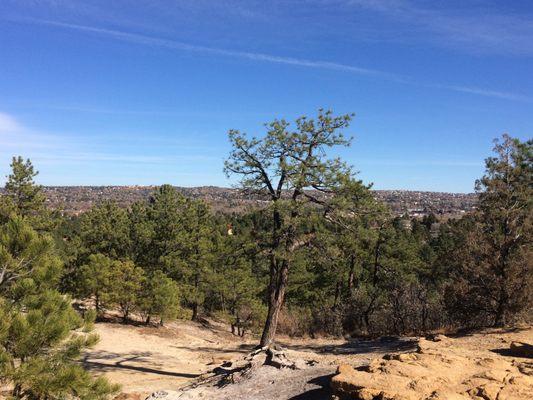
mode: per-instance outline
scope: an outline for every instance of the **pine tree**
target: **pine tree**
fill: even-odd
[[[35,184],[34,179],[39,173],[35,171],[30,159],[24,161],[22,157],[13,157],[11,165],[12,172],[8,177],[5,187],[8,196],[12,201],[16,208],[17,212],[21,215],[29,215],[37,211],[41,210],[44,204],[44,197],[41,186]]]
[[[260,294],[263,287],[253,272],[253,258],[249,256],[250,246],[249,239],[241,231],[239,236],[225,235],[219,237],[217,251],[218,259],[213,273],[206,276],[214,296],[219,299],[220,307],[227,316],[233,333],[240,336],[244,336],[246,330],[257,330],[263,321],[266,309],[261,301]]]
[[[448,287],[447,298],[448,308],[453,318],[463,325],[472,326],[484,326],[488,325],[503,326],[512,322],[519,313],[530,308],[533,297],[533,268],[531,248],[533,229],[532,219],[533,177],[533,141],[521,142],[505,134],[501,140],[495,140],[495,156],[487,158],[485,175],[476,183],[476,189],[479,195],[478,211],[472,216],[452,225],[454,246],[445,259],[451,266],[452,281]]]
[[[208,281],[207,277],[210,272],[210,267],[214,259],[214,228],[208,206],[203,201],[188,200],[184,211],[183,220],[185,237],[181,244],[180,254],[185,263],[182,273],[182,279],[183,295],[186,300],[192,309],[192,319],[197,321],[199,314],[199,309],[204,302]]]
[[[161,271],[155,271],[152,275],[147,278],[140,291],[137,301],[137,307],[144,318],[146,324],[149,324],[153,317],[159,317],[159,324],[163,325],[164,321],[169,321],[174,319],[179,315],[180,309],[180,293],[178,284],[168,277]]]
[[[305,117],[297,119],[294,130],[290,130],[290,124],[283,120],[277,120],[267,125],[267,134],[262,138],[249,138],[244,134],[233,129],[228,133],[233,148],[228,159],[225,163],[225,172],[229,175],[235,174],[241,177],[241,186],[245,189],[265,196],[270,203],[271,227],[269,242],[270,281],[269,286],[268,312],[261,340],[261,347],[270,346],[274,341],[279,314],[283,306],[294,250],[308,241],[301,234],[298,227],[303,222],[302,211],[306,205],[313,204],[327,212],[329,208],[327,198],[341,190],[343,186],[353,180],[353,173],[350,167],[337,158],[328,159],[326,153],[329,148],[349,145],[350,140],[344,137],[342,130],[349,126],[352,115],[334,117],[332,112],[319,110],[317,118],[312,120]]]
[[[130,222],[127,210],[110,201],[105,201],[89,210],[80,217],[79,230],[77,233],[80,243],[80,248],[79,261],[85,263],[88,257],[92,254],[102,254],[114,259],[123,259],[128,258],[131,254]]]
[[[13,216],[8,222],[0,226],[0,270],[3,277],[0,289],[0,380],[12,387],[12,398],[34,400],[75,397],[82,399],[104,399],[117,390],[116,386],[109,384],[105,378],[93,378],[78,362],[83,350],[95,344],[98,338],[90,333],[93,316],[89,312],[83,320],[71,306],[71,299],[59,293],[55,287],[61,272],[61,263],[56,255],[50,238],[35,232],[21,216]]]
[[[58,283],[61,275],[62,267],[60,259],[56,255],[52,238],[47,235],[41,235],[31,228],[24,218],[13,214],[8,221],[0,226],[0,295],[20,296],[27,293],[32,293],[42,290],[52,288]]]
[[[486,234],[488,251],[487,260],[493,273],[498,288],[494,294],[496,298],[495,325],[503,326],[510,322],[512,315],[532,302],[533,266],[531,248],[533,233],[532,205],[533,201],[533,139],[523,143],[504,134],[502,140],[495,142],[496,157],[491,157],[486,160],[486,173],[476,184],[476,189],[479,193],[479,207],[483,230]]]
[[[109,301],[114,304],[117,305],[122,314],[123,322],[127,322],[132,312],[135,311],[141,291],[146,279],[143,269],[137,266],[131,260],[121,261],[116,260],[112,263],[110,280]]]
[[[77,284],[76,293],[81,298],[93,298],[96,314],[99,318],[110,303],[115,282],[112,281],[117,277],[113,269],[115,266],[113,260],[101,254],[93,254],[89,256],[88,262],[79,269],[76,280]]]

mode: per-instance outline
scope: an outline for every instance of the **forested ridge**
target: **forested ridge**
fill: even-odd
[[[475,183],[479,199],[477,209],[457,220],[441,221],[438,231],[430,229],[439,219],[434,215],[411,219],[393,214],[387,205],[374,198],[370,189],[343,160],[328,156],[329,149],[350,145],[351,139],[345,134],[353,117],[320,110],[316,118],[300,118],[292,124],[280,119],[266,125],[266,134],[254,138],[235,130],[228,132],[232,148],[225,164],[225,173],[238,177],[243,190],[265,197],[266,206],[246,213],[216,213],[203,201],[185,197],[168,184],[155,188],[148,201],[139,201],[126,208],[107,200],[78,216],[65,216],[46,208],[42,188],[33,182],[37,173],[29,160],[14,156],[0,206],[0,379],[13,386],[14,398],[46,399],[68,394],[85,399],[104,398],[117,389],[102,378],[93,379],[76,361],[83,350],[98,339],[89,332],[95,319],[116,319],[117,323],[139,323],[158,325],[177,318],[201,319],[205,314],[227,322],[235,335],[261,334],[261,346],[272,346],[277,332],[290,335],[358,335],[367,336],[419,334],[431,331],[509,325],[522,321],[530,322],[533,288],[531,243],[532,231],[532,141],[523,142],[506,135],[495,141],[494,155],[486,159],[486,173]]]

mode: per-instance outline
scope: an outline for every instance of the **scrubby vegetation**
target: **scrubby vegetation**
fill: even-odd
[[[148,202],[140,201],[125,209],[112,202],[103,202],[77,217],[63,216],[47,210],[39,187],[32,181],[36,173],[30,161],[15,157],[0,208],[0,376],[16,398],[40,399],[66,397],[103,398],[117,389],[101,378],[92,379],[76,361],[83,350],[98,339],[89,333],[92,320],[117,315],[124,324],[133,321],[156,325],[177,318],[199,319],[206,313],[228,321],[235,335],[263,332],[261,345],[270,345],[278,332],[294,335],[372,335],[418,333],[438,329],[507,325],[530,317],[533,288],[531,243],[532,231],[532,141],[521,142],[506,135],[495,146],[495,156],[486,160],[486,173],[475,185],[480,200],[476,211],[456,220],[442,221],[436,230],[436,216],[413,219],[394,216],[383,203],[376,201],[346,163],[327,156],[329,148],[351,143],[343,134],[350,122],[351,115],[336,117],[322,110],[316,119],[300,118],[293,127],[284,120],[268,124],[266,136],[251,139],[236,130],[229,133],[233,149],[226,163],[226,173],[241,176],[243,189],[264,195],[264,208],[234,215],[213,213],[204,202],[182,196],[167,184],[156,189]]]

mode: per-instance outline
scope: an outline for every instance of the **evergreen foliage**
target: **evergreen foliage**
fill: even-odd
[[[89,313],[84,320],[72,307],[70,298],[59,293],[56,288],[61,272],[61,262],[55,254],[51,238],[35,232],[21,216],[14,215],[0,227],[0,273],[2,277],[0,288],[0,380],[13,386],[12,397],[22,399],[45,399],[75,396],[81,399],[104,399],[117,390],[116,386],[110,384],[103,378],[94,379],[76,360],[80,358],[82,350],[96,343],[97,337],[89,333],[93,316]]]
[[[533,182],[533,141],[521,142],[505,134],[500,141],[496,140],[494,149],[496,156],[487,158],[485,175],[476,183],[476,188],[479,193],[479,211],[472,217],[459,222],[455,228],[459,229],[458,242],[450,258],[456,268],[453,272],[454,284],[449,288],[448,299],[451,311],[455,313],[456,317],[475,325],[485,324],[490,321],[496,326],[506,326],[517,314],[531,306],[533,291],[533,270],[531,242],[533,231],[532,216]]]
[[[18,214],[25,216],[38,211],[42,209],[44,202],[44,197],[41,186],[35,185],[34,178],[38,175],[29,159],[25,161],[20,157],[13,157],[11,165],[11,173],[8,177],[5,187],[7,193],[7,197],[12,201]]]

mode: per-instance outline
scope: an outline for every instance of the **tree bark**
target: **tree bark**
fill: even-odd
[[[507,313],[509,298],[507,291],[505,287],[506,281],[505,283],[505,279],[501,284],[499,297],[494,326],[497,327],[502,327],[506,326],[507,322]]]
[[[350,296],[353,296],[354,289],[355,269],[355,258],[353,254],[351,254],[349,264],[350,266],[348,278],[348,289]]]
[[[373,287],[377,287],[378,277],[379,257],[380,257],[382,241],[381,234],[380,235],[376,244],[374,255],[373,276],[372,283]]]
[[[507,318],[507,314],[509,306],[509,294],[507,290],[508,276],[507,265],[509,254],[509,250],[510,246],[508,242],[509,231],[507,218],[504,225],[505,238],[504,243],[500,245],[501,248],[499,252],[497,271],[498,271],[499,285],[499,291],[498,302],[494,327],[503,327],[508,323]]]
[[[271,273],[269,289],[269,297],[268,312],[260,343],[260,347],[269,347],[273,344],[278,322],[279,314],[283,305],[287,282],[289,265],[287,260],[283,260],[279,266],[277,266],[275,261],[271,261]]]
[[[192,316],[191,320],[193,321],[197,321],[198,319],[198,303],[196,302],[195,301],[192,305]]]
[[[334,296],[334,300],[333,304],[332,311],[336,311],[338,307],[341,294],[342,284],[341,280],[338,280],[336,284],[335,292]]]

